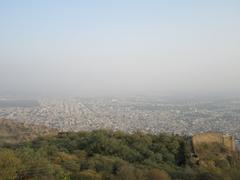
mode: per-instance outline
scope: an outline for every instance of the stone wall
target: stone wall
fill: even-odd
[[[225,135],[223,135],[223,143],[229,150],[234,151],[236,150],[235,140],[233,136]]]
[[[217,143],[222,144],[230,151],[235,151],[236,147],[235,146],[235,141],[233,136],[227,135],[223,135],[222,133],[210,132],[206,132],[208,133],[203,133],[195,135],[192,138],[192,143],[194,152],[197,153],[197,147],[201,144],[206,144]]]

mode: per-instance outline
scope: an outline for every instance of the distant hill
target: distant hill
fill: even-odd
[[[12,120],[4,119],[0,119],[0,145],[7,143],[13,144],[31,140],[35,139],[36,137],[48,135],[53,135],[57,134],[57,131],[53,129],[48,128],[44,126],[40,126],[28,124],[24,124],[19,122],[16,122]]]

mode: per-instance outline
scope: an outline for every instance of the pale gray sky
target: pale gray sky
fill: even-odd
[[[26,0],[20,1],[0,1],[0,93],[7,92],[42,94],[76,95],[113,94],[147,92],[205,92],[238,92],[240,88],[240,3],[234,0],[192,1],[185,0],[180,2],[176,0],[170,2],[149,0],[151,1],[125,1],[113,2],[109,0],[85,2],[79,1],[44,1],[34,2]]]

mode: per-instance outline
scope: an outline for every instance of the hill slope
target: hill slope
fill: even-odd
[[[167,180],[171,179],[196,180],[204,179],[211,180],[219,180],[227,179],[231,180],[240,179],[240,162],[238,158],[233,156],[219,156],[220,154],[225,153],[224,146],[212,153],[212,148],[209,152],[207,146],[204,148],[208,154],[207,159],[203,159],[204,162],[210,162],[202,164],[194,161],[191,156],[191,143],[189,143],[190,137],[184,137],[176,135],[159,134],[155,135],[138,132],[132,134],[102,130],[97,131],[72,133],[74,132],[60,133],[56,136],[41,137],[17,146],[6,146],[0,150],[0,177],[10,177],[13,179],[74,179],[93,180],[97,179],[110,180]]]
[[[52,135],[57,134],[57,131],[46,127],[44,126],[39,126],[27,124],[19,123],[12,120],[2,119],[0,119],[0,145],[6,143],[14,144],[18,143],[35,139],[36,137],[48,135]]]

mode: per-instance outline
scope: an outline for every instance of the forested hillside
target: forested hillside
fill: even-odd
[[[0,149],[0,179],[74,179],[91,180],[95,179],[118,180],[154,180],[181,179],[185,180],[196,179],[212,179],[216,180],[227,179],[240,179],[240,170],[238,157],[225,150],[224,147],[218,146],[211,154],[212,149],[206,146],[202,147],[209,153],[207,164],[201,163],[192,156],[191,138],[175,135],[160,134],[155,135],[138,132],[131,134],[124,133],[119,131],[115,132],[106,130],[91,131],[93,132],[64,133],[60,133],[56,136],[48,137],[40,137],[32,141],[16,145],[6,145]],[[225,156],[218,156],[221,154],[229,154]]]

